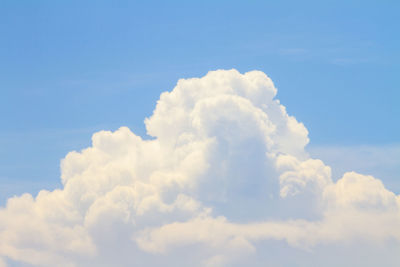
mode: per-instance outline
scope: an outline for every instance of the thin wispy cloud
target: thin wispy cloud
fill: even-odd
[[[370,62],[372,60],[365,58],[353,58],[347,57],[349,58],[337,58],[332,60],[332,63],[337,65],[341,65],[345,66],[346,65],[363,64]]]
[[[306,49],[302,48],[282,48],[284,49],[280,49],[279,52],[280,54],[285,55],[291,56],[302,55],[306,54],[308,51]]]

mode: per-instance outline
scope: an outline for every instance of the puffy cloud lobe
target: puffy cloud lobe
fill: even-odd
[[[293,247],[307,249],[323,244],[363,240],[384,243],[388,240],[400,243],[400,197],[386,189],[378,178],[349,172],[336,182],[331,181],[331,169],[320,160],[310,158],[305,149],[309,140],[307,129],[293,117],[288,115],[284,106],[275,98],[277,91],[272,82],[264,73],[257,71],[241,74],[235,70],[217,70],[199,78],[180,80],[174,90],[162,94],[152,116],[145,121],[148,133],[153,138],[145,140],[123,127],[114,132],[104,131],[93,134],[92,146],[79,152],[70,152],[61,162],[63,188],[51,192],[42,191],[34,198],[28,194],[9,199],[6,206],[0,210],[0,256],[40,266],[153,266],[161,263],[170,267],[194,260],[200,266],[216,266],[229,265],[263,249],[262,240],[283,240]]]
[[[325,191],[325,196],[329,201],[326,202],[337,208],[353,208],[358,210],[367,209],[383,210],[390,209],[395,210],[399,208],[399,203],[400,197],[395,195],[394,193],[386,189],[381,181],[371,176],[367,176],[355,173],[355,172],[346,173],[335,185],[327,187]]]

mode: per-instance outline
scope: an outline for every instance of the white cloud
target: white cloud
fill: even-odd
[[[174,90],[162,94],[152,116],[145,121],[148,132],[154,139],[145,140],[123,127],[114,132],[104,131],[93,134],[92,146],[80,152],[71,152],[62,160],[61,167],[63,188],[52,192],[42,191],[34,198],[29,194],[9,199],[6,206],[0,210],[0,255],[5,258],[40,266],[181,266],[189,263],[194,266],[250,265],[250,256],[266,249],[265,241],[284,242],[297,249],[310,251],[321,246],[363,242],[388,246],[399,246],[400,240],[400,197],[385,188],[381,181],[373,177],[349,172],[336,182],[332,181],[330,168],[318,159],[310,158],[305,148],[309,141],[307,129],[293,117],[288,115],[285,108],[275,97],[277,91],[272,82],[264,73],[257,71],[241,74],[235,70],[210,72],[203,78],[180,80]]]

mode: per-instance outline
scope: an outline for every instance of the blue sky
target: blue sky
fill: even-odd
[[[179,78],[202,76],[210,70],[235,68],[242,72],[256,69],[264,71],[272,78],[279,90],[278,96],[289,112],[306,125],[310,132],[311,144],[324,145],[375,145],[399,143],[400,129],[400,109],[398,102],[400,98],[398,8],[398,1],[264,1],[44,1],[2,1],[0,11],[0,180],[4,187],[0,193],[0,199],[27,191],[34,192],[43,187],[52,188],[58,185],[59,161],[68,151],[81,149],[89,144],[91,133],[101,129],[114,130],[122,125],[128,126],[141,135],[145,135],[143,119],[150,115],[161,92],[172,89]]]
[[[240,72],[256,69],[264,71],[273,79],[279,90],[279,98],[298,119],[306,124],[310,132],[311,142],[316,144],[345,145],[398,143],[400,134],[399,79],[399,34],[396,1],[386,1],[379,4],[374,1],[326,2],[254,1],[246,2],[230,1],[191,3],[176,1],[169,2],[93,1],[82,2],[26,1],[3,1],[0,15],[1,43],[0,83],[1,93],[1,160],[0,171],[2,182],[13,184],[17,181],[49,183],[51,187],[58,176],[58,160],[71,150],[82,148],[89,143],[91,134],[98,129],[114,129],[125,124],[141,135],[145,134],[143,118],[150,115],[161,92],[172,89],[179,78],[202,76],[209,70],[237,68]]]
[[[151,116],[161,92],[173,90],[180,78],[202,77],[212,70],[235,68],[241,73],[259,69],[270,77],[278,90],[277,97],[291,115],[304,124],[309,132],[308,152],[315,158],[319,158],[332,167],[332,178],[335,183],[346,171],[353,170],[379,178],[395,194],[400,194],[400,74],[400,22],[398,14],[400,1],[386,1],[22,1],[1,0],[0,5],[0,206],[4,206],[8,198],[26,192],[36,195],[41,189],[52,190],[61,186],[60,175],[60,160],[71,151],[79,151],[90,146],[93,133],[103,130],[115,131],[122,126],[127,126],[136,134],[146,137],[145,118]],[[392,245],[388,259],[399,259]],[[371,260],[379,261],[381,257],[372,253]],[[307,253],[304,267],[311,259]],[[0,267],[4,259],[0,250]]]

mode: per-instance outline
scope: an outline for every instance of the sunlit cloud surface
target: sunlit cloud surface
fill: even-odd
[[[42,266],[266,266],[288,266],[297,262],[286,259],[300,254],[304,257],[316,257],[315,253],[323,248],[329,267],[341,261],[334,258],[338,247],[354,248],[387,252],[381,262],[400,263],[400,196],[388,190],[379,178],[348,171],[338,181],[333,181],[330,168],[322,160],[310,157],[306,148],[309,141],[307,128],[290,115],[276,97],[277,91],[272,81],[263,72],[253,71],[242,74],[235,70],[210,71],[205,77],[179,80],[173,91],[162,93],[152,116],[145,120],[148,137],[144,138],[136,135],[125,126],[114,132],[102,131],[93,134],[92,146],[81,151],[71,151],[61,162],[61,177],[63,188],[52,191],[41,190],[36,197],[28,194],[8,199],[6,206],[0,209],[0,266],[7,266],[7,261]]]

